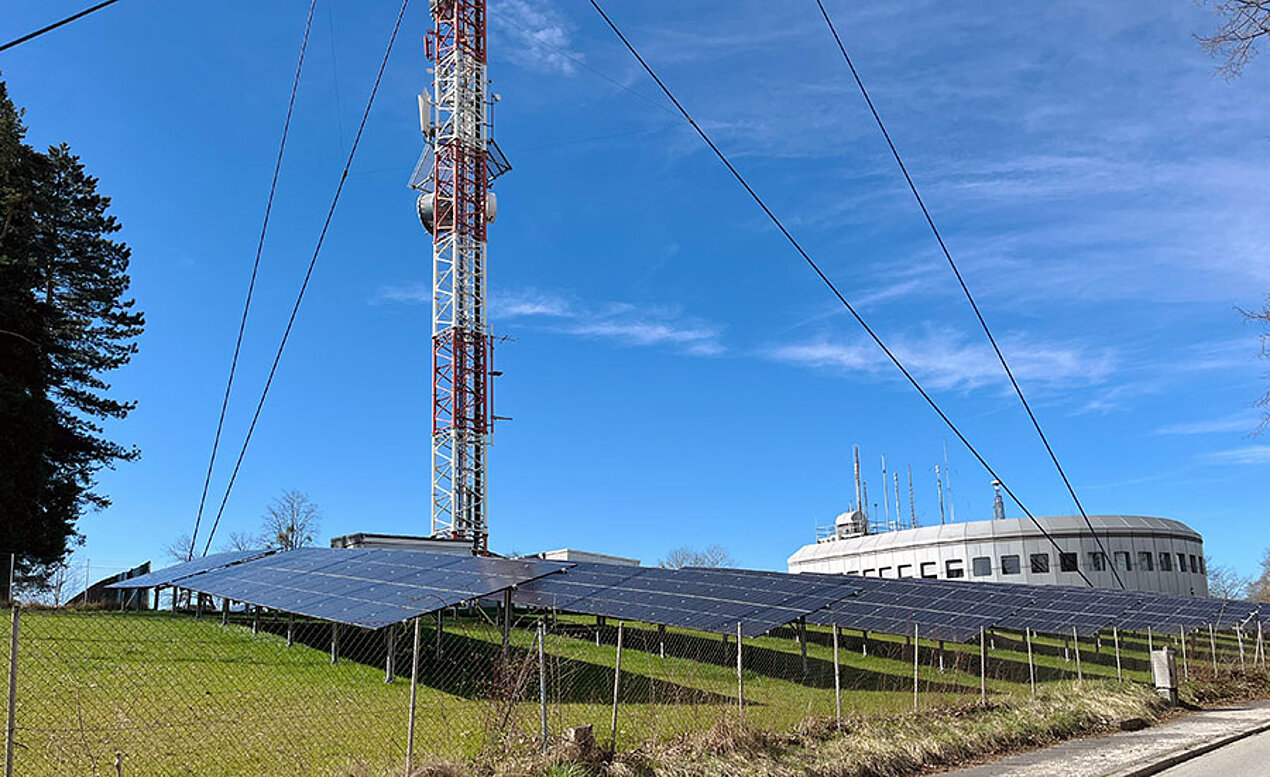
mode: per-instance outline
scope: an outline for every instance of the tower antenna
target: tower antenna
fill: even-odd
[[[860,517],[864,518],[866,512],[863,506],[862,486],[859,459],[859,445],[853,445],[854,461],[855,504],[855,509],[860,513]]]
[[[883,523],[888,530],[892,528],[889,501],[887,490],[887,471],[884,453],[881,457],[882,483],[883,507]]]
[[[937,479],[937,484],[939,504],[940,520],[941,525],[945,525],[945,515],[943,490],[943,479],[941,473],[940,467],[937,463],[935,466],[935,472]]]
[[[910,507],[911,528],[917,528],[919,524],[915,508],[915,498],[911,463],[908,466],[908,484]]]

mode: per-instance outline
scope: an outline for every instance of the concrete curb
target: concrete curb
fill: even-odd
[[[1246,730],[1198,745],[1182,748],[1166,756],[1153,759],[1148,763],[1142,763],[1117,771],[1109,773],[1106,777],[1150,777],[1175,766],[1241,740],[1270,730],[1270,722],[1263,722]]]

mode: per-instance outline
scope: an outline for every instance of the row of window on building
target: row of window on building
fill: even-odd
[[[1117,571],[1128,572],[1136,569],[1141,572],[1171,572],[1175,570],[1182,573],[1207,574],[1203,556],[1162,551],[1157,555],[1150,551],[1138,551],[1135,565],[1131,551],[1114,551],[1112,560]],[[863,570],[863,576],[910,578],[914,576],[912,564],[901,564],[895,567],[889,566]],[[999,570],[1001,575],[1019,575],[1022,569],[1022,555],[1001,555]],[[1030,571],[1035,574],[1045,574],[1051,571],[1051,555],[1047,553],[1034,553],[1029,556]],[[971,559],[971,573],[975,578],[993,575],[992,557],[981,556]],[[1101,552],[1088,552],[1085,569],[1101,573],[1109,568],[1107,556]],[[945,577],[950,579],[965,578],[966,571],[964,559],[947,559],[945,563]],[[1060,552],[1058,572],[1078,572],[1079,553]],[[938,561],[920,563],[920,578],[938,578]],[[860,570],[850,570],[847,575],[861,575]]]

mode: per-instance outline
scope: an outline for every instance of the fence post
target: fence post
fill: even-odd
[[[406,761],[406,775],[410,775],[413,765],[413,758],[416,712],[416,704],[418,680],[420,641],[420,617],[415,617],[414,622],[412,657],[411,680]]]
[[[438,610],[436,614],[436,630],[434,642],[434,656],[438,661],[441,657],[442,649],[442,639],[444,631],[444,610]]]
[[[1245,654],[1242,637],[1242,626],[1236,626],[1235,631],[1238,647],[1241,670],[1241,672],[1246,672]]]
[[[538,623],[538,656],[539,684],[542,752],[546,753],[548,749],[548,713],[545,668],[545,623],[541,618]]]
[[[1210,635],[1210,647],[1214,676],[1216,677],[1218,673],[1218,665],[1216,648],[1215,637],[1213,626],[1209,624],[1208,628]]]
[[[918,693],[919,689],[919,625],[914,622],[913,641],[913,702],[915,712],[919,706]]]
[[[288,622],[286,636],[286,644],[288,648],[292,647],[294,644],[294,613],[288,613]]]
[[[1034,665],[1032,643],[1031,630],[1028,626],[1025,631],[1025,636],[1028,659],[1029,677],[1031,696],[1034,700],[1036,697],[1036,681]]]
[[[1115,645],[1116,662],[1118,681],[1123,682],[1123,676],[1121,660],[1120,644],[1118,636],[1118,627],[1113,627],[1113,637]]]
[[[659,653],[659,657],[663,659],[665,658],[665,646],[666,626],[663,624],[658,626]]]
[[[503,607],[503,614],[502,635],[503,641],[502,646],[504,657],[508,656],[510,649],[510,636],[512,620],[512,592],[510,587],[504,590]]]
[[[12,616],[8,681],[7,715],[5,761],[5,777],[12,777],[13,771],[15,751],[16,695],[17,690],[20,607],[14,604],[12,608]]]
[[[1185,629],[1183,626],[1179,626],[1179,631],[1180,643],[1183,666],[1184,680],[1189,682],[1189,670],[1187,652],[1187,643]]]
[[[617,631],[617,645],[614,676],[612,713],[611,718],[611,732],[610,751],[616,753],[616,746],[621,667],[624,621],[619,621]]]
[[[837,726],[841,728],[842,710],[842,704],[840,674],[839,649],[839,636],[840,628],[836,623],[833,627],[833,648],[834,666],[835,716]]]
[[[331,626],[330,653],[330,663],[333,665],[337,664],[339,659],[339,623],[333,622]]]
[[[985,630],[981,624],[980,629],[979,651],[980,655],[980,694],[982,703],[986,703],[987,698],[986,685],[987,651],[987,646]]]
[[[1074,625],[1072,629],[1074,654],[1078,679],[1078,685],[1083,686],[1083,671],[1081,663],[1080,649],[1077,629]]]
[[[259,606],[252,605],[252,622],[251,627],[253,636],[257,635],[259,630]]]
[[[387,628],[385,633],[386,649],[385,672],[385,683],[393,683],[395,679],[396,628],[396,623]]]
[[[797,630],[800,647],[802,666],[802,674],[805,679],[808,672],[807,641],[806,626],[805,617],[800,617],[798,621],[798,626]]]
[[[1153,639],[1152,632],[1150,628],[1147,629],[1148,649],[1148,658],[1153,651]]]
[[[868,646],[868,630],[861,630],[862,637],[862,641],[861,654],[864,658],[868,656],[867,646]]]
[[[1264,669],[1266,662],[1264,649],[1263,632],[1263,626],[1259,615],[1258,618],[1257,645],[1257,655],[1258,661]]]
[[[738,711],[739,719],[742,725],[744,724],[744,693],[743,670],[742,643],[742,624],[738,620],[737,629],[736,667],[738,694]]]

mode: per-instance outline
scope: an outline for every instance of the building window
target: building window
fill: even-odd
[[[1189,555],[1190,569],[1192,573],[1200,573],[1200,567],[1197,561],[1197,557],[1193,554]]]
[[[1039,574],[1048,573],[1050,569],[1050,558],[1048,553],[1035,553],[1030,555],[1030,569],[1032,573]]]
[[[963,578],[965,577],[964,561],[960,559],[951,559],[946,561],[946,577],[950,579]]]
[[[972,572],[975,577],[989,576],[992,572],[991,557],[976,557],[972,559]]]
[[[1130,553],[1126,551],[1116,551],[1114,554],[1115,567],[1117,571],[1127,572],[1132,570],[1132,566]]]
[[[898,578],[911,578],[913,569],[912,564],[903,564],[898,566]]]
[[[921,577],[927,579],[937,578],[937,562],[922,562],[920,567]]]
[[[1181,553],[1177,553],[1178,565],[1178,571],[1184,573],[1188,570],[1186,562],[1186,555]]]
[[[1154,571],[1153,566],[1153,554],[1148,551],[1140,551],[1138,554],[1138,566],[1139,570],[1149,572]]]
[[[1073,552],[1071,553],[1063,552],[1059,554],[1060,564],[1060,571],[1065,572],[1078,572],[1078,554]]]
[[[1199,563],[1199,568],[1200,574],[1206,574],[1206,566],[1205,561],[1202,555],[1198,557]]]
[[[1107,567],[1105,554],[1101,552],[1089,552],[1089,568],[1093,571],[1100,572],[1105,571]]]
[[[1161,572],[1172,572],[1172,556],[1168,551],[1159,553],[1159,568]]]
[[[847,572],[846,571],[846,575],[853,576],[859,576],[860,574],[859,570],[852,570]]]
[[[878,571],[879,577],[886,578],[891,577],[892,567],[880,567]]]
[[[1003,555],[1001,558],[1001,573],[1004,575],[1015,575],[1021,572],[1020,556],[1016,555]]]
[[[876,576],[876,569],[865,569],[863,572],[863,576],[867,577]]]

